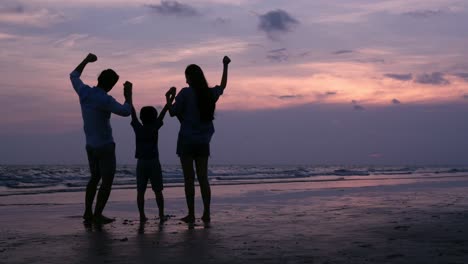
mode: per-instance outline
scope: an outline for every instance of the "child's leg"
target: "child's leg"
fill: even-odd
[[[153,170],[150,177],[150,181],[154,192],[155,193],[156,201],[159,211],[160,222],[162,223],[165,221],[164,208],[164,198],[162,193],[163,187],[162,171],[160,163],[158,159],[155,159],[153,165]]]
[[[140,216],[140,221],[145,221],[148,219],[147,218],[144,211],[144,205],[145,201],[144,198],[148,181],[147,170],[146,166],[145,161],[141,160],[138,160],[137,165],[137,204]]]

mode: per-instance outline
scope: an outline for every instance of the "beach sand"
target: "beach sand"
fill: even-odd
[[[164,190],[167,212],[172,218],[161,228],[155,218],[157,210],[151,194],[147,193],[147,215],[152,217],[144,226],[139,224],[134,190],[114,190],[104,214],[117,218],[116,222],[99,228],[84,226],[80,217],[82,212],[84,192],[4,196],[0,198],[0,263],[347,263],[468,263],[468,176],[457,177],[439,177],[427,179],[371,180],[312,182],[213,186],[212,223],[205,227],[198,219],[195,226],[191,227],[177,220],[185,215],[185,202],[182,187],[168,188]],[[197,197],[197,217],[201,216],[201,200]]]

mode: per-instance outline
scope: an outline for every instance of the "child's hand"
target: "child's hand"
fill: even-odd
[[[228,56],[224,56],[223,60],[223,64],[226,65],[228,65],[231,61],[231,60]]]
[[[132,97],[132,86],[133,86],[131,82],[127,81],[124,84],[124,96],[127,100],[128,99]]]

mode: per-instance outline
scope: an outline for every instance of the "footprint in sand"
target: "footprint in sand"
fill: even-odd
[[[392,255],[388,255],[387,254],[386,259],[392,259],[404,257],[404,255],[402,254],[390,254]]]
[[[399,230],[406,231],[410,228],[410,226],[402,225],[394,227],[395,230]]]

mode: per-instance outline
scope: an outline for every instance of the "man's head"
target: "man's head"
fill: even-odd
[[[112,89],[119,79],[119,77],[115,71],[111,69],[107,69],[103,71],[102,71],[98,78],[98,82],[97,86],[103,89],[107,92],[108,92]]]

